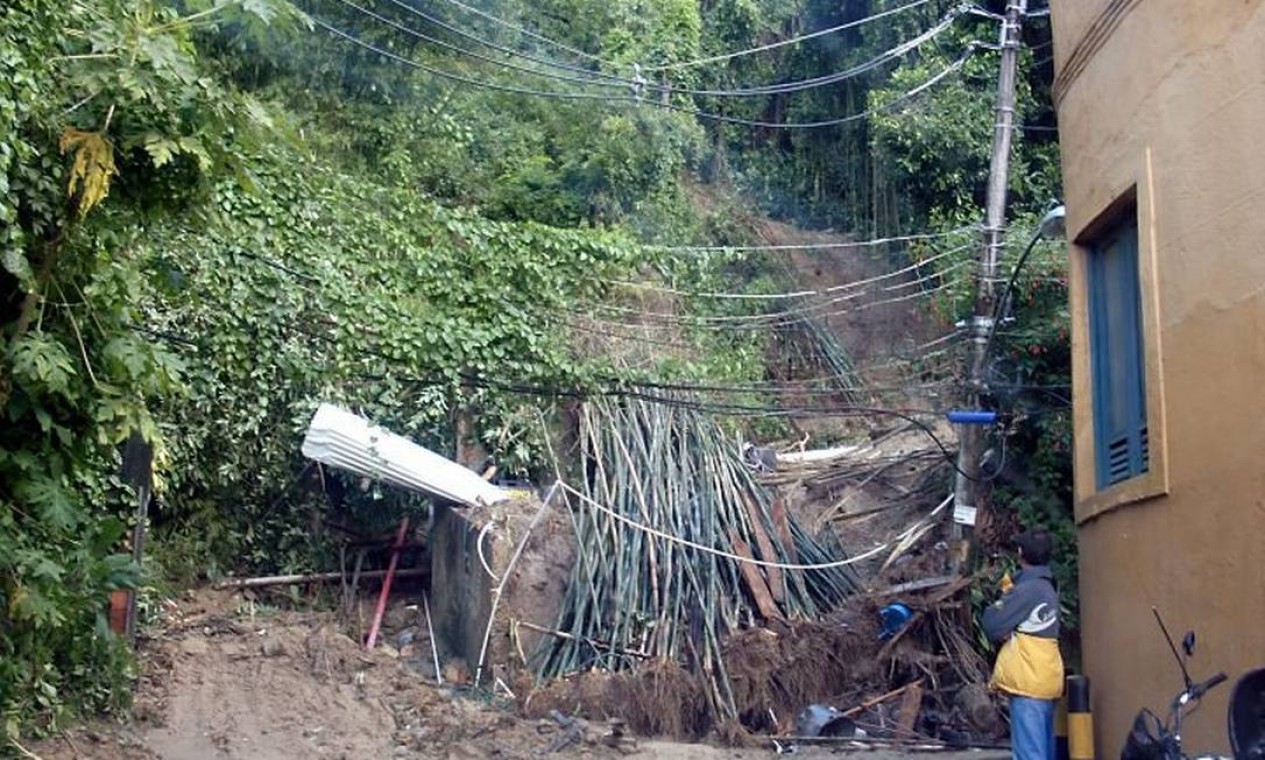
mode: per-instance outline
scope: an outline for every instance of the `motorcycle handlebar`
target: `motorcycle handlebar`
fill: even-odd
[[[1194,699],[1200,699],[1206,692],[1227,680],[1227,675],[1223,671],[1213,676],[1203,683],[1197,684],[1190,689],[1190,696]]]

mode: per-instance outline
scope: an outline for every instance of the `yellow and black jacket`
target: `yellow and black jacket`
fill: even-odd
[[[1058,643],[1059,631],[1059,597],[1049,568],[1044,566],[1027,567],[1015,577],[1013,587],[984,612],[981,623],[985,633],[992,642],[1002,642],[990,684],[992,688],[1012,695],[1041,699],[1058,699],[1063,694],[1064,670]]]

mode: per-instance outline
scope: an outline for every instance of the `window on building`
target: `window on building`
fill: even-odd
[[[1149,463],[1144,344],[1142,329],[1136,213],[1130,210],[1088,245],[1087,269],[1096,481],[1099,490],[1147,472]]]

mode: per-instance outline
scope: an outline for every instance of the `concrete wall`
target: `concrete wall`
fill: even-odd
[[[479,562],[476,546],[482,522],[470,519],[469,510],[440,505],[436,510],[434,523],[429,539],[431,558],[431,605],[437,645],[443,662],[458,656],[467,663],[472,673],[477,664],[484,633],[491,610],[492,590],[496,585]],[[485,550],[490,552],[495,538],[485,540]]]
[[[486,508],[438,507],[430,538],[432,618],[441,659],[446,666],[456,657],[465,662],[472,677],[476,674],[480,653],[500,578],[507,577],[488,644],[484,680],[485,687],[494,675],[511,685],[523,671],[536,664],[532,657],[546,636],[536,630],[518,627],[524,622],[540,628],[553,629],[571,574],[575,554],[574,535],[569,517],[560,502],[545,507],[537,499],[517,497]],[[490,575],[478,556],[478,535],[490,521],[493,525],[484,538],[484,558],[495,578]],[[516,564],[509,565],[523,536],[529,537]]]
[[[1200,641],[1191,674],[1201,678],[1223,669],[1234,678],[1250,667],[1265,665],[1265,576],[1260,567],[1265,541],[1265,5],[1259,0],[1051,0],[1055,42],[1056,82],[1071,255],[1076,489],[1085,667],[1093,682],[1098,756],[1117,757],[1133,715],[1141,706],[1163,710],[1182,682],[1150,614],[1152,604],[1161,609],[1175,635],[1196,628]],[[1137,206],[1151,453],[1151,473],[1099,493],[1095,490],[1091,391],[1082,241],[1109,209],[1131,199]],[[1189,753],[1229,751],[1225,725],[1229,684],[1216,692],[1187,726],[1186,743]]]

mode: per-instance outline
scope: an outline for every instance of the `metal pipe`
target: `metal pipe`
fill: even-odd
[[[373,649],[375,645],[384,613],[393,579],[395,575],[399,554],[408,528],[409,518],[405,516],[401,521],[387,570],[377,604],[366,643],[366,649]]]

